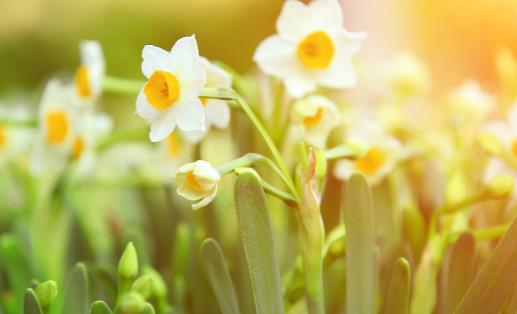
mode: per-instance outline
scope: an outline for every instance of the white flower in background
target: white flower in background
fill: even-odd
[[[211,128],[213,126],[219,129],[224,129],[228,127],[230,120],[230,109],[226,101],[215,99],[203,99],[202,97],[201,101],[204,107],[205,115],[205,131],[183,132],[186,139],[194,143],[199,142],[208,132]],[[204,57],[201,57],[201,61],[206,71],[206,76],[205,87],[216,88],[231,88],[232,84],[232,76],[228,72],[214,64]]]
[[[77,163],[77,170],[80,175],[86,175],[91,173],[91,171],[95,166],[97,145],[100,139],[108,134],[112,129],[113,123],[111,117],[102,113],[87,112],[78,117],[74,130],[75,130],[71,151],[72,160]]]
[[[315,0],[306,5],[302,1],[292,0],[287,0],[277,21],[276,26],[278,34],[269,37],[260,44],[254,55],[254,60],[265,73],[282,79],[289,93],[295,97],[300,97],[315,90],[318,85],[333,88],[344,88],[356,86],[356,76],[354,67],[350,58],[357,53],[367,34],[349,32],[343,26],[343,19],[342,10],[337,0]]]
[[[329,99],[323,96],[313,95],[297,101],[294,105],[293,110],[293,119],[298,130],[304,140],[308,143],[318,148],[324,148],[326,143],[327,138],[334,127],[338,125],[340,121],[340,115],[336,105]]]
[[[14,125],[0,122],[0,165],[11,160],[17,159],[28,152],[30,147],[33,135],[33,128]],[[17,103],[10,106],[0,102],[0,120],[5,120],[24,121],[29,119],[27,108],[23,104]]]
[[[199,160],[193,163],[189,163],[179,167],[174,176],[178,187],[177,192],[179,195],[191,201],[200,201],[192,206],[193,209],[198,209],[208,205],[216,196],[218,188],[218,184],[221,178],[216,169],[212,167],[210,163],[202,160]]]
[[[354,160],[345,159],[338,161],[334,169],[334,175],[341,180],[347,180],[353,174],[358,172],[363,174],[372,186],[379,183],[395,166],[406,154],[400,142],[395,138],[385,133],[378,125],[368,121],[365,121],[354,127],[347,137],[347,143],[363,152],[359,157]]]
[[[64,168],[70,155],[71,150],[74,137],[74,131],[76,116],[75,111],[78,105],[73,102],[77,99],[74,95],[73,86],[63,84],[57,80],[53,79],[48,82],[42,96],[39,107],[39,112],[37,136],[31,157],[31,166],[34,171],[39,172],[44,170],[53,171]]]
[[[429,71],[425,63],[410,53],[404,53],[397,56],[388,64],[385,76],[386,81],[390,85],[394,92],[399,95],[408,96],[424,93],[430,89],[431,80]]]
[[[75,86],[76,92],[80,99],[85,100],[89,100],[96,99],[102,93],[102,83],[105,73],[105,62],[101,45],[96,41],[89,40],[80,42],[80,54],[81,64],[75,74]]]
[[[162,179],[168,182],[170,179],[170,174],[176,172],[179,166],[187,162],[192,160],[193,146],[190,142],[185,140],[182,136],[183,133],[173,132],[165,140],[159,143],[158,148],[158,153],[155,155],[161,156],[161,161],[159,164],[159,173],[163,174]]]
[[[138,96],[136,102],[137,114],[151,123],[150,140],[154,142],[165,140],[171,134],[177,125],[181,131],[205,131],[205,114],[199,95],[205,84],[205,70],[201,62],[195,36],[180,38],[174,45],[170,53],[160,48],[149,45],[145,46],[142,53],[143,60],[142,65],[142,72],[148,79]]]
[[[495,100],[493,96],[483,91],[478,83],[472,80],[467,80],[454,90],[450,92],[446,100],[446,104],[452,114],[454,122],[458,124],[467,123],[479,123],[489,115],[493,110],[495,106]]]

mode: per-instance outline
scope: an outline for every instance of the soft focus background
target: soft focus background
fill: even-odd
[[[0,41],[0,94],[14,90],[32,90],[59,69],[74,69],[78,61],[77,44],[81,39],[98,39],[105,49],[109,74],[138,78],[141,48],[146,44],[152,44],[167,48],[180,36],[196,33],[202,54],[208,57],[224,61],[240,71],[253,69],[251,57],[260,40],[274,31],[274,22],[282,4],[282,0],[165,0],[143,1],[106,0],[72,1],[64,0],[0,0]],[[342,0],[347,26],[350,30],[365,30],[370,34],[362,55],[369,58],[383,59],[401,50],[410,50],[429,64],[436,84],[442,88],[460,83],[466,77],[476,78],[489,87],[495,76],[494,57],[497,50],[502,47],[517,48],[517,2],[513,0],[364,0]]]

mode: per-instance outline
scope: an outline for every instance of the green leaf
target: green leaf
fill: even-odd
[[[440,282],[442,286],[441,290],[442,294],[440,298],[442,308],[444,313],[452,313],[458,304],[474,277],[475,273],[475,253],[476,245],[474,237],[469,233],[463,233],[458,239],[449,249],[442,265]]]
[[[480,270],[461,301],[455,312],[459,314],[474,313],[498,313],[507,299],[511,297],[513,290],[517,283],[517,240],[517,220],[514,220],[509,228],[492,252]]]
[[[255,305],[257,314],[268,314],[283,313],[284,309],[282,297],[280,274],[277,254],[273,237],[269,210],[266,203],[265,195],[257,177],[250,173],[242,173],[237,179],[235,188],[236,206],[240,232],[241,241],[244,249],[254,296]]]
[[[99,300],[94,302],[93,303],[91,307],[90,314],[112,314],[112,312],[110,308],[104,301]]]
[[[393,268],[385,302],[384,309],[384,314],[405,314],[409,313],[410,284],[411,282],[410,275],[410,268],[406,259],[401,257],[396,262]]]
[[[212,239],[207,239],[202,244],[203,263],[213,290],[220,308],[221,313],[230,314],[230,313],[239,314],[240,311],[235,291],[225,260],[224,256],[217,242]]]
[[[20,243],[18,239],[11,235],[5,235],[0,238],[0,261],[2,261],[0,267],[4,269],[9,281],[10,286],[12,287],[16,294],[21,303],[22,296],[26,295],[26,288],[30,285],[32,278],[32,273],[28,262]]]
[[[74,267],[67,278],[63,310],[63,313],[72,313],[83,314],[89,313],[89,285],[87,271],[86,266],[81,263],[77,263]]]
[[[24,298],[24,304],[23,313],[26,314],[43,314],[41,307],[35,292],[34,290],[30,288],[26,290]]]
[[[346,184],[344,190],[345,198],[343,204],[346,232],[346,255],[347,275],[346,279],[347,293],[347,313],[362,314],[370,314],[375,312],[376,294],[375,290],[377,277],[376,260],[374,248],[374,215],[371,192],[369,187],[364,177],[359,174],[354,174]]]

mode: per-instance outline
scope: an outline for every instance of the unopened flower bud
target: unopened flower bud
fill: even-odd
[[[128,279],[132,279],[136,277],[138,273],[138,259],[136,250],[132,242],[129,242],[124,251],[120,259],[118,269],[118,273],[121,278]]]
[[[485,190],[487,194],[490,198],[502,198],[506,197],[511,194],[514,188],[514,180],[511,176],[507,175],[498,175],[490,180],[485,186]]]
[[[58,293],[58,289],[57,284],[54,280],[49,280],[38,285],[35,290],[37,296],[41,306],[43,310],[47,310],[52,304],[56,297]]]
[[[145,299],[147,299],[151,296],[152,292],[152,288],[153,284],[151,276],[147,275],[144,275],[140,277],[132,284],[131,290],[138,293]]]

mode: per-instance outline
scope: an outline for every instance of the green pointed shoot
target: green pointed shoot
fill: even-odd
[[[409,314],[410,285],[411,281],[410,266],[406,259],[401,257],[396,262],[393,268],[389,285],[383,313],[388,314]]]
[[[221,249],[216,241],[212,239],[207,239],[202,244],[202,248],[203,264],[218,303],[221,313],[236,314],[240,313],[239,307],[234,287]]]
[[[119,261],[118,272],[120,278],[129,279],[133,279],[137,276],[138,272],[138,258],[135,247],[132,242],[129,242],[126,247]]]
[[[93,303],[90,310],[90,314],[112,314],[112,312],[110,308],[104,301],[99,300],[94,302]]]
[[[90,308],[89,295],[89,284],[87,270],[85,265],[81,263],[76,264],[67,277],[63,309],[63,313],[72,313],[83,314],[89,313]]]
[[[475,271],[475,254],[476,244],[473,235],[469,233],[463,233],[458,239],[449,249],[442,265],[441,276],[441,281],[442,289],[440,289],[442,293],[441,298],[443,313],[452,313],[460,301],[474,277]]]
[[[375,290],[377,277],[376,273],[374,245],[374,218],[371,191],[364,177],[359,174],[354,174],[346,184],[344,190],[345,198],[343,204],[346,232],[346,255],[347,275],[346,280],[347,294],[346,298],[347,302],[347,313],[362,314],[370,314],[375,312],[376,292]]]
[[[284,309],[282,298],[281,283],[278,259],[272,232],[270,217],[263,189],[258,178],[251,173],[241,173],[237,179],[235,189],[236,206],[241,240],[247,261],[257,314],[270,314],[283,313]]]
[[[36,294],[34,290],[30,288],[26,290],[24,298],[24,302],[23,313],[26,314],[43,314],[43,312],[39,302]]]
[[[461,314],[474,313],[482,313],[487,314],[494,313],[498,313],[505,303],[512,295],[517,282],[517,243],[515,240],[517,237],[517,219],[515,219],[505,234],[499,241],[497,245],[480,270],[456,309],[455,313]]]
[[[17,295],[18,300],[21,300],[25,293],[26,296],[26,288],[30,285],[32,278],[32,273],[30,269],[29,264],[23,252],[24,252],[18,239],[11,235],[5,235],[0,238],[0,262],[1,260],[0,270],[4,269],[10,285]]]
[[[48,312],[54,301],[58,293],[58,289],[57,284],[55,281],[50,280],[40,284],[36,287],[35,291],[39,301],[42,309],[44,312]]]

